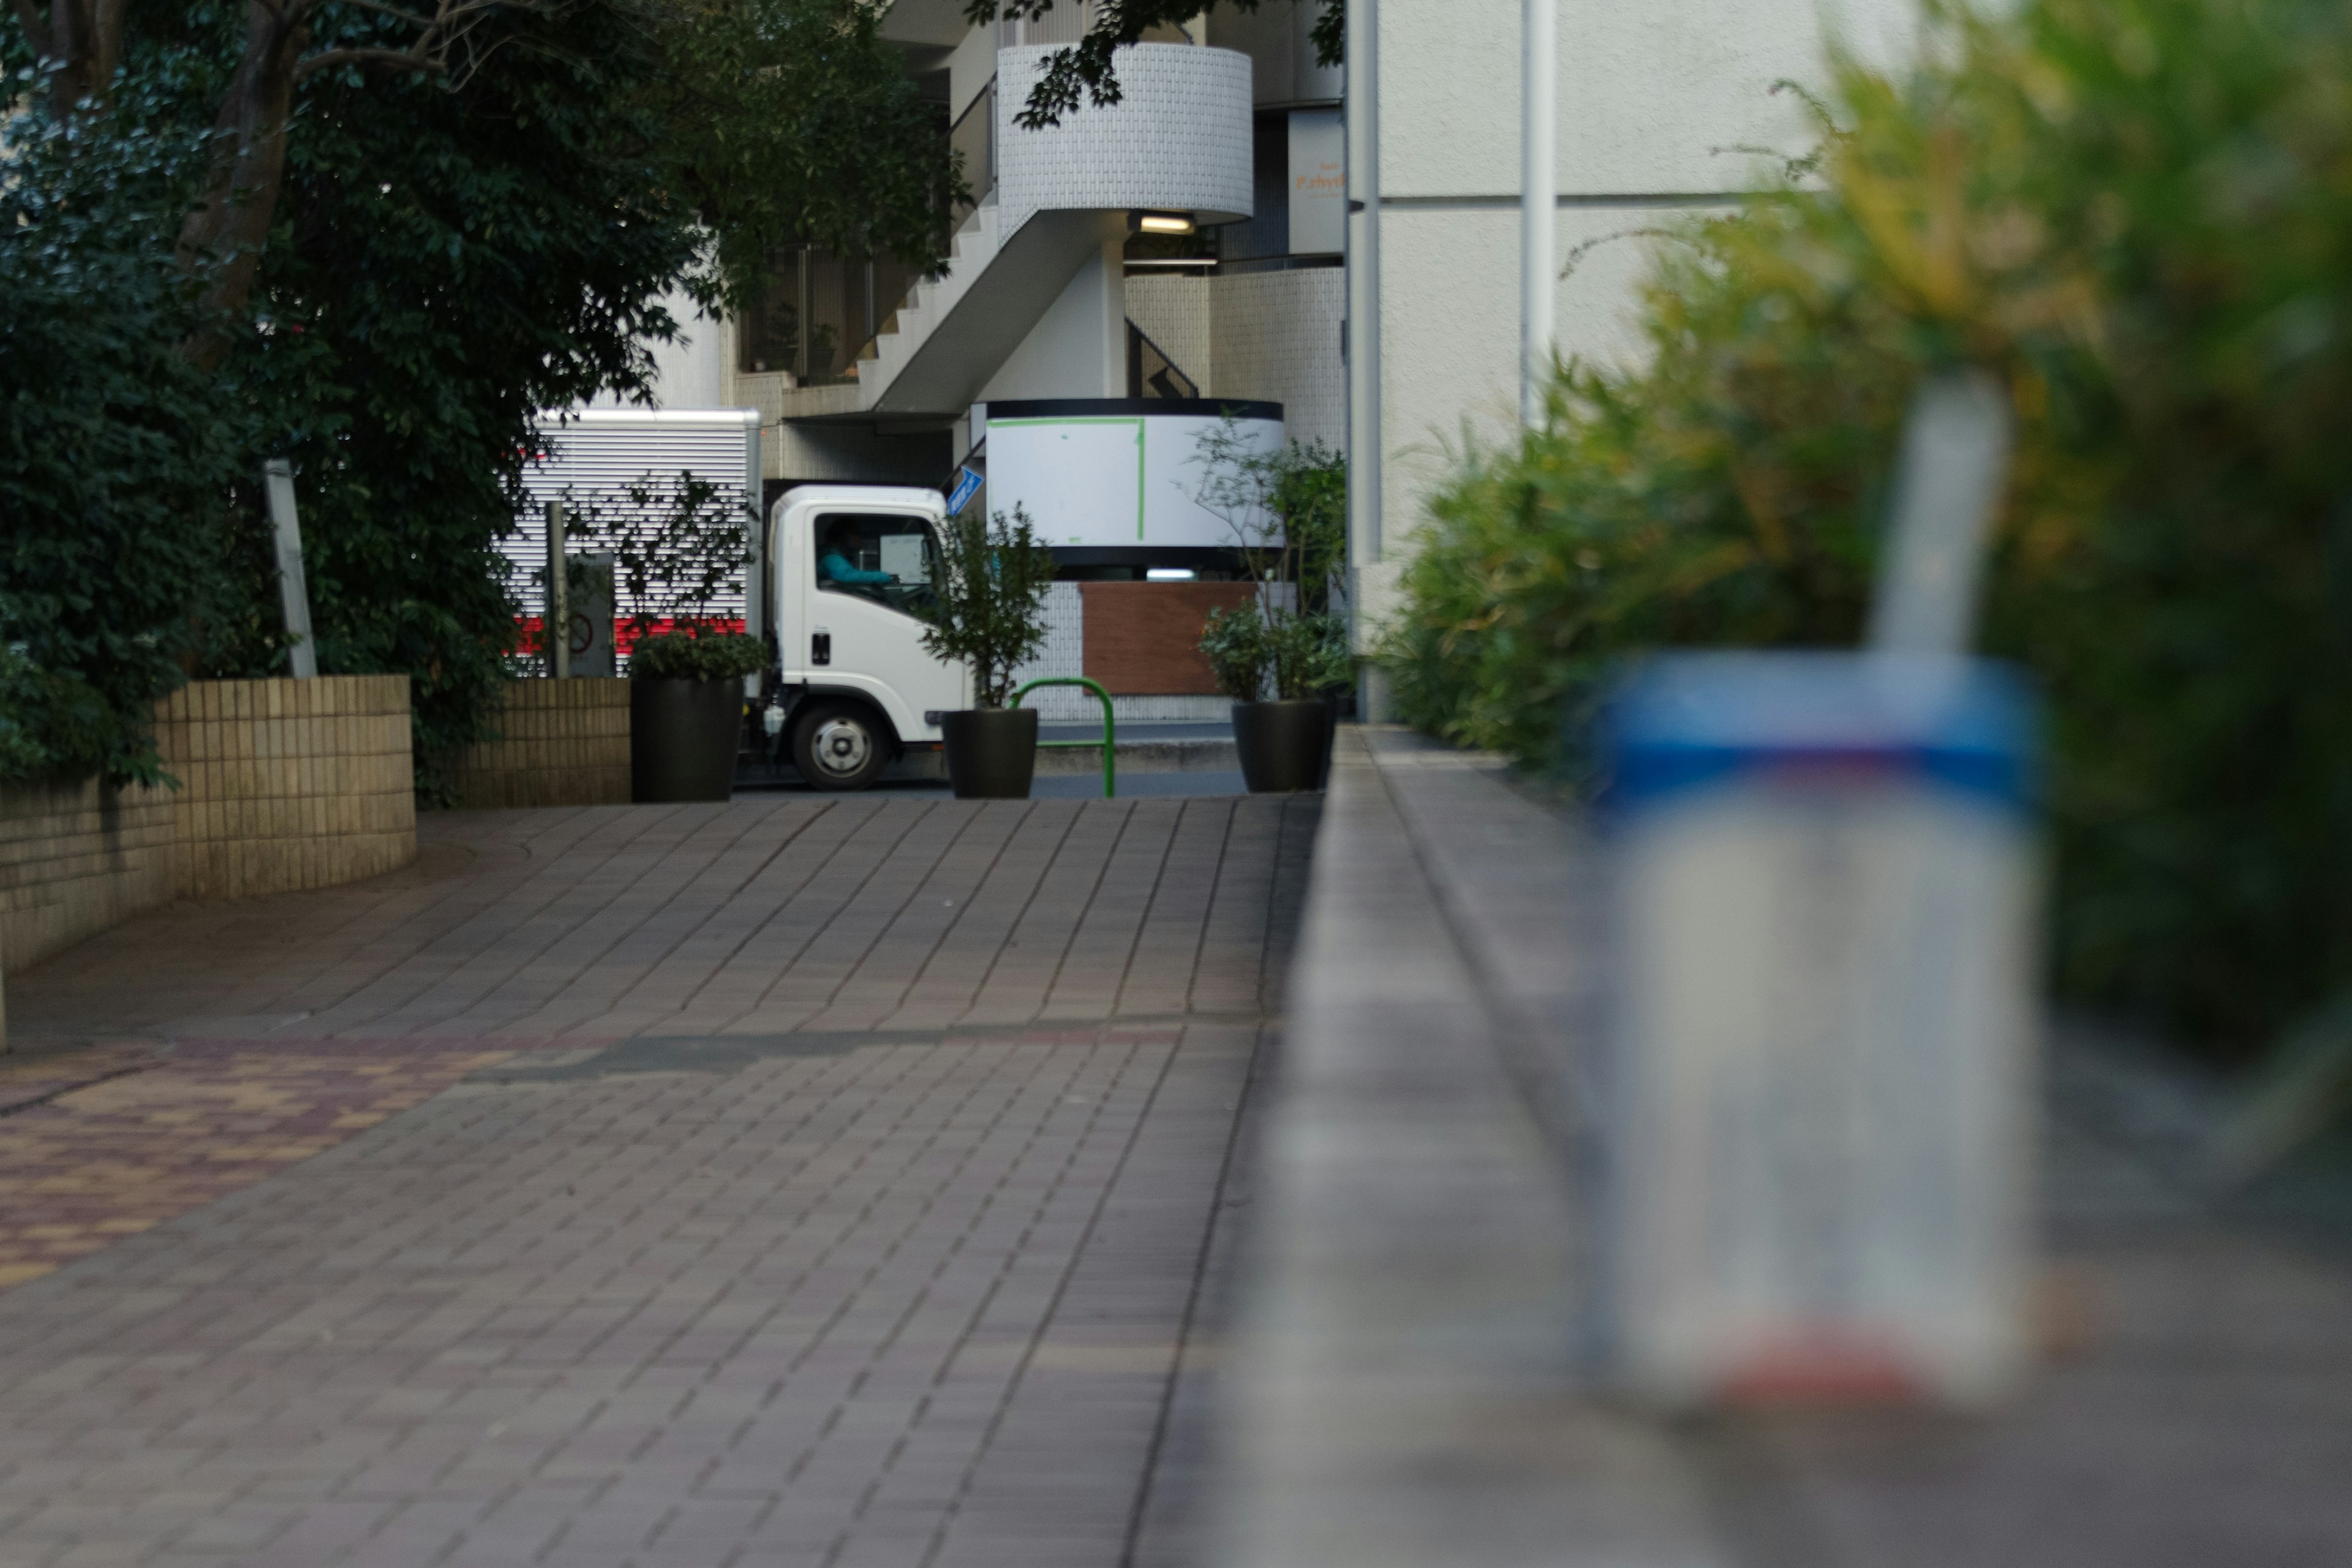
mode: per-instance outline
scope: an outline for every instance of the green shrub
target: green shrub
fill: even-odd
[[[688,631],[656,634],[640,639],[631,649],[628,673],[632,679],[683,679],[701,681],[734,679],[759,673],[766,665],[764,647],[761,639],[741,633]]]
[[[1439,496],[1385,648],[1404,711],[1438,734],[1578,772],[1582,718],[1612,665],[1647,647],[1689,644],[1852,644],[1861,626],[1901,414],[1924,373],[1968,362],[2005,380],[2019,415],[2019,446],[1996,548],[1985,644],[2033,668],[2050,697],[2057,978],[2070,998],[2157,1018],[2222,1052],[2247,1050],[2352,983],[2352,10],[2320,0],[2027,0],[2002,19],[1944,14],[1931,64],[1897,81],[1843,66],[1820,155],[1738,216],[1691,226],[1666,253],[1645,296],[1649,363],[1635,372],[1566,367],[1547,428],[1506,449],[1467,448]]]

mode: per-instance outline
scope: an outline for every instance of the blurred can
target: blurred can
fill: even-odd
[[[1664,656],[1642,667],[1619,690],[1606,717],[1613,952],[1611,1016],[1597,1077],[1600,1341],[1614,1382],[1670,1407],[1757,1400],[1916,1399],[1968,1405],[1998,1397],[2023,1370],[2032,1180],[2039,868],[2032,798],[2033,702],[2007,668],[1977,660],[1874,655],[1744,654]]]

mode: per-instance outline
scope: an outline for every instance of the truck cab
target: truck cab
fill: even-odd
[[[773,651],[772,702],[783,710],[780,740],[810,788],[831,792],[868,788],[908,749],[939,744],[942,713],[971,706],[969,668],[936,658],[923,649],[924,616],[940,574],[938,529],[947,513],[940,492],[926,489],[821,485],[794,488],[778,499],[768,516],[760,558]]]

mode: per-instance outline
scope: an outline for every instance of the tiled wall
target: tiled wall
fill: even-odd
[[[372,876],[406,865],[415,855],[408,682],[404,675],[194,683],[157,705],[156,739],[163,766],[183,787],[110,790],[96,784],[0,786],[0,965],[12,972],[173,897],[230,898],[326,886]]]
[[[1119,51],[1118,70],[1121,97],[1116,104],[1092,104],[1053,127],[1023,130],[1014,121],[1059,46],[1042,44],[1000,50],[996,133],[999,154],[998,196],[1003,234],[1009,237],[1038,211],[1116,211],[1133,207],[1248,215],[1254,205],[1252,79],[1249,57],[1225,50],[1146,42]]]
[[[1203,397],[1215,395],[1211,337],[1211,280],[1205,278],[1131,276],[1126,279],[1124,288],[1127,316],[1194,383]]]
[[[408,679],[404,676],[339,676],[303,680],[204,681],[184,688],[157,707],[157,744],[165,767],[184,786],[173,801],[180,826],[174,854],[176,892],[186,898],[232,898],[335,885],[404,866],[415,854]]]
[[[624,804],[631,801],[629,682],[621,679],[522,679],[509,683],[499,726],[503,738],[467,748],[454,773],[459,805],[467,809]]]
[[[172,794],[167,788],[105,789],[94,779],[73,784],[0,785],[0,968],[12,973],[172,897],[176,826]]]
[[[1286,436],[1302,442],[1319,440],[1335,449],[1345,447],[1346,372],[1339,351],[1345,295],[1345,274],[1334,267],[1286,271],[1243,273],[1211,280],[1211,383],[1215,396],[1276,401],[1284,405]]]

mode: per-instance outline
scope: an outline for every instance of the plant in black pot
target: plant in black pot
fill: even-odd
[[[1038,542],[1027,513],[1017,508],[1010,519],[1000,511],[991,522],[971,510],[943,526],[941,560],[923,646],[932,656],[969,666],[975,708],[943,714],[942,729],[951,784],[958,798],[1027,798],[1034,774],[1038,727],[1035,710],[1007,708],[1015,669],[1042,648],[1045,637],[1044,605],[1055,568],[1050,550]]]
[[[1321,789],[1327,773],[1338,697],[1354,675],[1338,589],[1344,549],[1345,461],[1318,444],[1288,443],[1274,451],[1253,447],[1231,418],[1203,434],[1197,444],[1203,479],[1195,498],[1232,527],[1254,595],[1241,605],[1211,611],[1199,645],[1223,692],[1231,699],[1236,749],[1246,785],[1255,794]]]
[[[767,664],[763,645],[715,609],[749,563],[749,510],[725,501],[714,487],[687,472],[670,483],[647,476],[606,502],[576,507],[572,533],[610,552],[619,595],[631,608],[622,622],[628,628],[633,796],[638,802],[726,801],[731,796],[745,706],[744,680]]]

